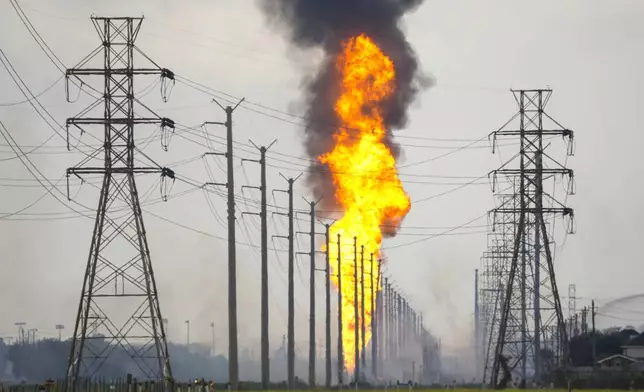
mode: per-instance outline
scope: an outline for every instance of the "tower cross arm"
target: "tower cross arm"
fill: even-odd
[[[547,136],[558,136],[560,135],[565,137],[573,135],[573,131],[569,129],[558,129],[548,130],[537,129],[533,130],[503,130],[492,132],[496,136],[518,136],[522,135],[527,136],[536,136],[540,135]]]
[[[121,125],[134,124],[132,125],[141,124],[160,124],[165,127],[175,128],[175,124],[174,121],[168,118],[157,117],[141,118],[112,118],[108,119],[97,117],[85,117],[81,118],[68,118],[66,122],[67,126],[72,125],[76,126],[85,125]]]
[[[574,169],[564,168],[554,168],[532,169],[525,168],[523,169],[501,169],[495,170],[491,173],[498,175],[520,175],[539,174],[543,177],[550,175],[571,175],[574,173]]]
[[[85,174],[129,174],[133,173],[142,174],[161,173],[165,176],[172,178],[174,178],[174,173],[170,168],[156,167],[114,167],[110,168],[100,167],[76,167],[74,168],[68,168],[66,172],[68,176],[71,175],[75,175],[79,176]]]
[[[171,80],[174,80],[174,73],[168,69],[160,68],[113,68],[109,69],[97,68],[75,68],[71,69],[66,69],[66,77],[73,76],[105,75],[160,75]]]

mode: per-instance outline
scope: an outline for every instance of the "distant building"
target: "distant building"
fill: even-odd
[[[618,371],[619,370],[632,370],[639,371],[644,370],[644,333],[638,334],[633,330],[632,336],[627,345],[622,346],[622,354],[616,354],[600,360],[596,363],[602,368]]]
[[[627,345],[622,346],[623,354],[624,356],[632,358],[638,361],[644,360],[644,333],[632,338]]]
[[[638,360],[628,356],[620,354],[617,354],[603,359],[597,362],[600,367],[605,369],[622,370],[626,370],[630,369],[633,364],[639,362]]]

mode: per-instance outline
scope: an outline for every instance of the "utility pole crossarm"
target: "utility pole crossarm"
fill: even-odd
[[[209,152],[207,152],[202,155],[206,156],[226,156],[226,153]]]
[[[229,185],[225,183],[211,182],[206,182],[205,184],[204,182],[204,187],[215,186],[219,186],[226,187]]]

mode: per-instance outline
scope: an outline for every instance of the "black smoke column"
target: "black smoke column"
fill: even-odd
[[[314,159],[330,151],[333,147],[332,135],[339,126],[334,106],[339,95],[338,86],[339,77],[334,61],[342,49],[342,42],[362,34],[368,35],[394,63],[396,71],[396,90],[385,106],[385,124],[389,132],[385,141],[396,159],[399,155],[399,148],[393,141],[391,131],[405,127],[407,110],[419,89],[429,85],[429,80],[420,75],[418,61],[401,28],[401,20],[404,15],[416,9],[424,0],[259,0],[271,23],[285,30],[290,41],[299,48],[321,48],[326,55],[316,75],[305,81],[306,89],[307,123],[305,144],[307,153]],[[316,197],[322,197],[323,209],[335,209],[335,188],[330,173],[320,164],[315,163],[309,173],[308,181]]]

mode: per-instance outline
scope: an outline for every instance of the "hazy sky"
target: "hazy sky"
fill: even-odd
[[[636,0],[562,0],[530,1],[429,0],[404,23],[426,73],[436,78],[436,86],[424,92],[411,110],[409,128],[399,133],[403,149],[401,176],[412,201],[443,194],[413,205],[399,236],[384,244],[389,261],[387,272],[425,316],[428,326],[449,345],[457,344],[471,329],[474,272],[486,247],[485,216],[445,236],[429,237],[482,216],[494,204],[490,187],[484,180],[463,186],[500,165],[501,159],[482,142],[460,148],[500,127],[517,110],[509,88],[552,88],[554,92],[547,112],[575,133],[578,153],[567,162],[576,171],[577,195],[567,200],[577,213],[578,233],[565,239],[560,229],[556,238],[556,266],[560,291],[566,296],[568,284],[576,283],[579,307],[593,297],[602,301],[642,291],[639,269],[643,189],[638,183],[644,165],[640,158],[643,75],[644,2]],[[301,113],[301,78],[316,66],[316,56],[290,49],[279,33],[268,27],[254,0],[129,1],[65,0],[23,0],[21,5],[49,46],[66,65],[71,66],[100,44],[88,16],[92,15],[146,16],[137,45],[159,64],[177,74],[223,92],[284,111]],[[94,221],[74,214],[48,195],[30,209],[0,221],[0,336],[15,335],[14,321],[24,321],[47,337],[55,335],[54,324],[63,323],[71,334]],[[226,345],[226,242],[144,214],[164,317],[170,318],[170,340],[184,341],[184,320],[192,320],[192,340],[210,340],[210,320],[215,320],[218,347]],[[278,174],[296,176],[304,167],[300,127],[240,107],[235,116],[235,140],[263,144],[278,140],[269,164],[269,185],[272,190],[286,185]],[[59,72],[35,43],[7,0],[0,4],[0,46],[34,94],[40,93],[61,76]],[[168,202],[145,205],[143,209],[204,233],[225,238],[225,199],[177,181],[171,193],[181,195]],[[223,161],[199,159],[208,148],[200,136],[184,135],[202,146],[175,135],[166,153],[155,140],[144,151],[163,165],[195,158],[174,167],[177,173],[201,183],[209,181],[208,168],[216,181],[224,181]],[[177,82],[168,103],[162,102],[156,85],[144,101],[162,115],[186,125],[223,120],[223,114],[208,96]],[[21,210],[46,193],[0,139],[0,214]],[[259,339],[259,256],[253,249],[238,246],[240,333],[243,344]],[[0,107],[0,118],[23,148],[44,142],[53,132],[28,104]],[[286,252],[271,252],[271,345],[277,347],[286,328]],[[63,138],[56,137],[30,158],[48,179],[57,182],[83,155],[65,151]],[[299,352],[306,354],[308,309],[308,259],[298,258],[296,336]],[[38,98],[59,123],[78,113],[88,101],[82,95],[77,103],[67,103],[62,80]],[[238,241],[259,244],[259,225],[256,217],[239,217]],[[25,99],[2,68],[0,72],[0,103],[5,104]],[[258,166],[237,161],[237,185],[258,184]],[[77,201],[92,207],[98,202],[98,191],[90,185],[74,185]],[[140,194],[150,190],[148,203],[160,198],[156,178],[140,179]],[[307,208],[300,196],[310,196],[302,181],[297,186],[296,206]],[[286,221],[276,216],[271,234],[286,234]],[[253,109],[293,121],[299,120],[250,104]],[[255,158],[252,146],[235,152],[240,157]],[[300,237],[297,250],[308,250],[308,239]],[[277,193],[274,203],[286,206],[286,197]],[[137,81],[137,91],[155,80]],[[513,155],[512,147],[504,148],[502,159]],[[323,311],[323,290],[320,284],[319,310]],[[276,239],[274,246],[286,250],[286,244]],[[256,211],[240,203],[239,211]],[[70,94],[73,100],[79,92],[72,87]],[[309,229],[304,220],[297,230]],[[82,141],[96,143],[84,134]],[[246,190],[246,197],[259,196]]]

